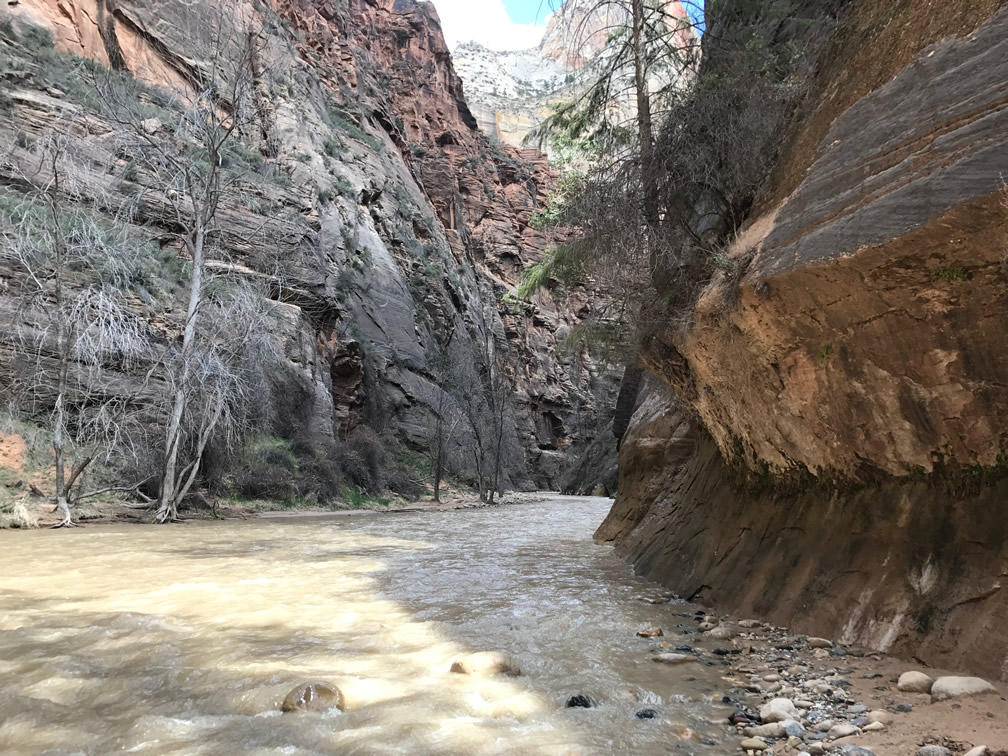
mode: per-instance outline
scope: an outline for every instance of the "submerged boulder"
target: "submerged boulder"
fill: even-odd
[[[324,682],[315,681],[302,683],[290,691],[285,698],[281,706],[282,712],[322,712],[335,708],[345,712],[346,707],[345,699],[339,688]]]
[[[501,674],[512,676],[517,676],[521,674],[519,665],[511,656],[498,652],[478,652],[454,661],[451,666],[451,672],[456,673],[480,676],[489,676]]]

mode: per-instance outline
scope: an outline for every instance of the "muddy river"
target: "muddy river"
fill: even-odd
[[[655,664],[650,658],[657,641],[634,636],[649,625],[693,627],[691,605],[646,602],[663,594],[590,536],[609,508],[609,499],[553,497],[494,509],[192,523],[173,526],[107,526],[65,531],[0,532],[0,753],[285,754],[551,754],[723,752],[727,745],[704,746],[699,739],[724,740],[725,724],[713,721],[724,683],[716,666]],[[341,687],[349,709],[321,714],[281,714],[278,708],[288,689],[315,678]],[[522,676],[481,678],[449,672],[453,659],[483,649],[508,653],[520,663]],[[594,709],[567,709],[564,702],[579,693],[599,703]],[[645,721],[634,716],[642,708],[654,709],[659,717]]]

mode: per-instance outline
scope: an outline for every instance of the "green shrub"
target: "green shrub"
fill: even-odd
[[[953,265],[949,266],[942,266],[936,269],[932,273],[932,280],[937,282],[940,281],[950,283],[968,280],[971,276],[967,268],[961,265]]]
[[[297,493],[297,459],[288,442],[282,439],[267,436],[255,439],[246,445],[242,458],[242,463],[235,475],[235,488],[238,493],[246,498],[287,500],[293,498]]]
[[[340,110],[334,109],[330,109],[327,114],[326,120],[328,125],[333,129],[368,145],[376,152],[380,152],[382,148],[382,143],[376,138],[368,133],[357,123],[351,120],[349,116]]]
[[[332,187],[341,195],[352,198],[356,194],[354,187],[349,180],[339,174],[335,174],[333,180]]]
[[[223,153],[224,166],[238,169],[246,168],[254,172],[260,171],[264,163],[264,158],[258,149],[251,148],[235,138],[227,140],[224,145]]]

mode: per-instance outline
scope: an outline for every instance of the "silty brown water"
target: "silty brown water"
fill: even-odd
[[[689,605],[644,603],[662,594],[603,546],[593,545],[590,535],[607,511],[609,500],[553,497],[535,502],[484,510],[285,519],[155,526],[108,526],[56,532],[0,532],[0,753],[287,754],[418,754],[717,753],[694,739],[679,741],[688,726],[701,737],[725,738],[717,691],[725,687],[716,668],[697,663],[670,667],[649,660],[656,641],[636,638],[635,631],[649,625],[692,627]],[[310,678],[330,681],[345,691],[349,711],[319,715],[280,714],[278,706],[289,689]],[[518,659],[523,676],[482,679],[449,672],[453,658],[476,650],[502,650]],[[594,709],[566,709],[563,703],[574,694],[586,694],[600,704]],[[644,722],[633,715],[644,706],[658,710],[660,718]]]

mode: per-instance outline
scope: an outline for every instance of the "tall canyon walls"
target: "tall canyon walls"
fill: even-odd
[[[739,273],[719,275],[702,294],[689,327],[656,333],[643,356],[648,371],[667,382],[676,399],[649,399],[620,451],[620,496],[596,537],[614,543],[640,570],[687,596],[863,645],[1008,678],[1008,610],[1003,587],[1008,576],[1008,382],[1008,354],[1003,347],[1008,311],[1008,14],[1003,2],[893,3],[853,0],[820,56],[811,91],[774,173],[728,254]],[[715,23],[738,23],[731,0],[709,4]]]

